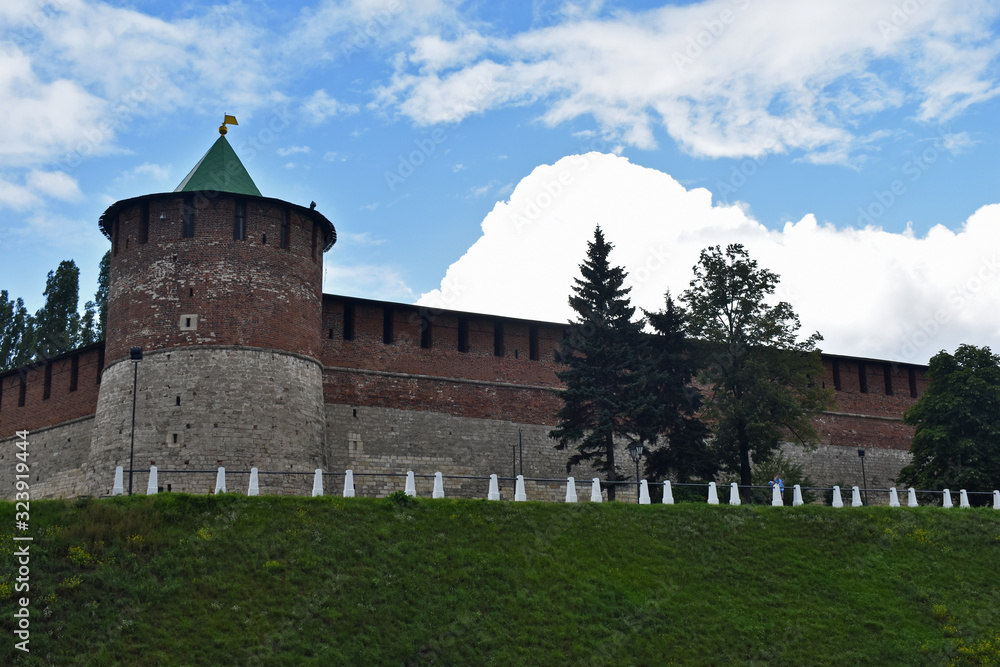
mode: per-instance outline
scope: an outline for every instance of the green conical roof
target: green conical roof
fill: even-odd
[[[177,187],[174,192],[214,191],[262,197],[260,192],[236,154],[224,136],[221,136]]]

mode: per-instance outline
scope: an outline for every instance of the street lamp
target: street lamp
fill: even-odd
[[[867,490],[867,485],[865,469],[865,449],[859,447],[858,451],[858,455],[861,460],[863,476],[864,491],[865,503],[866,507],[869,503],[868,501]]]
[[[644,448],[642,444],[638,443],[633,443],[627,448],[630,455],[636,466],[637,501],[639,504],[640,493],[639,462],[643,454]]]
[[[134,445],[135,423],[137,383],[137,373],[138,363],[143,359],[143,351],[141,347],[132,347],[130,350],[130,359],[134,364],[134,374],[133,397],[132,416],[129,473],[129,495],[132,496],[134,460]]]

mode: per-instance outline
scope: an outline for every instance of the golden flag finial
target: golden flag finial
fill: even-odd
[[[237,119],[233,115],[224,114],[224,120],[222,124],[219,128],[219,133],[224,136],[227,132],[226,124],[238,125]]]

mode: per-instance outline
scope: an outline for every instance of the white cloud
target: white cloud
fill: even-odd
[[[80,200],[83,196],[75,179],[63,172],[45,172],[33,170],[27,176],[27,185],[47,196],[66,201],[73,201]]]
[[[742,242],[759,264],[781,275],[778,297],[790,302],[801,318],[804,334],[818,330],[826,337],[822,347],[828,352],[922,363],[940,349],[953,350],[960,342],[1000,346],[1000,251],[1000,204],[983,207],[954,232],[938,225],[920,239],[910,231],[898,234],[875,228],[841,228],[819,223],[811,215],[771,232],[737,206],[713,206],[710,192],[703,189],[687,189],[665,173],[631,164],[627,159],[601,153],[565,157],[553,165],[541,165],[517,185],[508,201],[498,203],[482,223],[483,236],[447,270],[440,288],[420,297],[422,305],[563,322],[572,316],[567,299],[595,227],[599,224],[615,247],[610,260],[629,272],[634,304],[652,311],[661,307],[667,289],[676,296],[688,287],[700,251],[708,246]]]
[[[295,154],[299,153],[308,154],[310,151],[310,147],[306,146],[293,146],[295,145],[277,149],[278,156],[286,157]]]
[[[309,121],[315,124],[321,123],[334,116],[357,113],[359,109],[356,105],[350,105],[342,103],[329,96],[325,90],[321,89],[315,92],[303,103],[302,108],[304,113]]]
[[[552,126],[585,115],[593,116],[605,137],[647,149],[657,146],[655,131],[662,127],[691,155],[707,157],[740,157],[798,150],[818,162],[849,161],[851,153],[871,137],[856,132],[858,124],[882,112],[914,104],[913,115],[924,121],[943,121],[999,93],[995,69],[998,47],[988,28],[1000,13],[1000,6],[983,0],[949,0],[920,4],[908,15],[893,4],[854,0],[831,3],[805,3],[794,0],[709,0],[628,13],[624,9],[602,19],[586,11],[555,26],[531,29],[509,37],[486,39],[467,30],[450,39],[428,35],[415,40],[399,60],[392,80],[377,90],[377,105],[394,107],[420,124],[451,123],[497,107],[543,102],[542,120]]]
[[[323,292],[400,302],[412,302],[417,294],[408,286],[400,270],[394,266],[378,265],[351,265],[337,264],[324,267]]]

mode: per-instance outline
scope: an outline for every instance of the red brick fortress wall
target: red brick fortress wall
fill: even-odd
[[[26,430],[31,431],[94,414],[97,405],[104,355],[104,343],[98,343],[31,366],[6,373],[0,377],[0,439],[10,437],[17,431]]]

